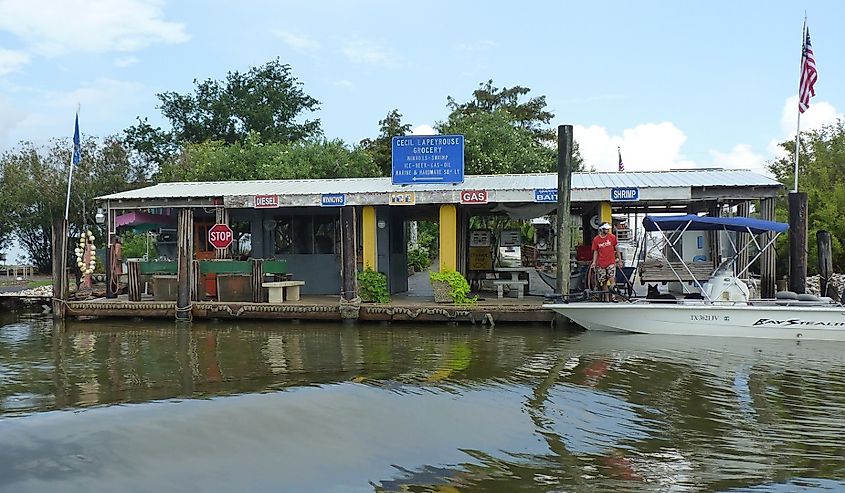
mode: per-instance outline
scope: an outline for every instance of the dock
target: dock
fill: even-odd
[[[350,304],[340,302],[339,296],[321,295],[306,295],[297,301],[287,301],[279,304],[243,302],[193,301],[189,310],[192,319],[262,319],[291,320],[321,320],[330,321],[357,320],[367,322],[445,322],[479,324],[518,323],[551,323],[555,316],[551,310],[543,308],[544,298],[533,296],[497,299],[494,295],[471,305],[457,305],[449,303],[436,303],[429,298],[408,296],[396,296],[387,304],[370,303]],[[83,301],[70,301],[66,303],[66,315],[70,317],[89,318],[123,317],[128,318],[159,318],[174,319],[176,315],[176,302],[147,300],[129,301],[125,295],[114,299],[100,298]]]

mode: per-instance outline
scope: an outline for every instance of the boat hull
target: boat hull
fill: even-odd
[[[585,302],[544,305],[589,330],[653,334],[767,338],[772,339],[797,339],[845,341],[845,306],[767,306],[697,303],[677,304],[641,303],[606,303]]]

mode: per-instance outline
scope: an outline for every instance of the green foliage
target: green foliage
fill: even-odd
[[[370,154],[373,160],[380,170],[383,176],[390,176],[392,172],[392,138],[396,136],[406,136],[411,129],[411,124],[401,124],[402,115],[394,108],[385,118],[379,122],[380,126],[380,135],[375,139],[365,139],[360,142],[360,146]]]
[[[546,109],[545,96],[534,97],[521,104],[520,99],[531,90],[520,86],[501,89],[494,87],[492,80],[482,84],[473,94],[474,99],[462,104],[457,103],[453,97],[448,97],[448,104],[451,110],[448,120],[437,125],[438,131],[444,134],[461,134],[466,136],[465,161],[466,174],[494,174],[548,172],[555,171],[557,162],[556,129],[548,126],[554,115]],[[576,172],[584,167],[576,142],[574,143],[573,156],[573,167]]]
[[[123,258],[143,258],[147,253],[147,247],[149,244],[149,254],[148,259],[153,259],[157,258],[155,246],[155,242],[150,239],[147,233],[135,233],[128,231],[121,234],[122,252]]]
[[[200,181],[278,179],[332,178],[378,176],[379,172],[370,155],[361,148],[349,148],[340,140],[316,139],[288,144],[280,143],[265,143],[257,133],[253,132],[244,141],[228,145],[221,141],[211,141],[198,144],[189,144],[178,160],[170,162],[161,167],[159,179],[163,181]]]
[[[415,271],[422,272],[426,270],[431,264],[430,251],[424,247],[418,246],[408,250],[408,265],[414,268]]]
[[[808,194],[808,270],[810,274],[817,273],[818,257],[816,239],[816,233],[821,230],[830,231],[832,238],[833,269],[837,272],[845,272],[845,205],[845,122],[841,119],[837,122],[809,132],[802,132],[799,166],[799,190]],[[787,153],[785,157],[769,163],[769,169],[788,190],[792,190],[794,177],[794,155],[795,145],[794,140],[779,144]],[[781,235],[777,245],[778,271],[784,273],[788,271],[788,235]],[[787,204],[785,198],[778,201],[776,213],[777,219],[783,221],[788,220]]]
[[[246,72],[228,72],[225,81],[206,80],[201,82],[194,80],[195,90],[193,94],[184,95],[174,92],[157,93],[162,114],[171,123],[171,130],[167,131],[150,126],[145,119],[125,131],[127,144],[142,157],[160,166],[173,159],[177,150],[186,144],[219,141],[229,144],[245,141],[250,132],[258,132],[265,142],[291,143],[321,135],[319,120],[303,120],[302,115],[317,110],[320,103],[302,91],[302,84],[292,74],[291,67],[277,59],[258,67],[251,68]]]
[[[430,258],[434,257],[438,251],[439,233],[439,223],[432,221],[419,221],[418,223],[417,242],[419,246],[425,249],[429,252]]]
[[[455,304],[475,304],[478,299],[476,295],[471,298],[467,296],[470,291],[470,286],[466,279],[458,272],[450,270],[446,270],[441,272],[430,272],[430,280],[433,282],[445,282],[449,284],[450,290],[449,294]]]
[[[367,302],[386,303],[390,302],[389,292],[387,286],[387,278],[383,273],[375,271],[368,266],[364,271],[359,272],[357,275],[360,296],[363,301]]]
[[[52,259],[52,221],[64,216],[68,174],[68,162],[71,143],[66,139],[56,139],[41,147],[27,141],[0,156],[0,217],[5,228],[14,230],[14,235],[25,251],[29,260],[42,272],[50,272]],[[107,138],[101,142],[89,138],[82,141],[81,163],[74,169],[70,203],[69,230],[70,237],[77,237],[84,223],[95,225],[95,197],[129,189],[139,185],[139,171],[130,161],[127,150],[117,138]]]

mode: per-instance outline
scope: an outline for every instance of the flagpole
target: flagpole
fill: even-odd
[[[75,118],[74,135],[72,141],[72,147],[69,165],[68,178],[68,183],[66,197],[65,221],[69,219],[69,209],[71,188],[74,166],[79,163],[75,163],[76,154],[81,150],[77,147],[81,145],[80,140],[78,124],[79,106],[78,106]]]
[[[66,208],[64,218],[68,221],[69,213],[69,208],[71,187],[73,171],[73,156],[74,152],[72,149],[68,177],[68,181],[66,199]]]
[[[797,125],[794,158],[794,183],[793,192],[798,192],[798,179],[799,159],[800,137],[800,118],[802,113],[800,109],[801,99],[801,82],[803,75],[806,44],[806,34],[807,18],[805,13],[804,25],[802,31],[802,50],[800,67],[798,101],[799,108],[797,119]]]

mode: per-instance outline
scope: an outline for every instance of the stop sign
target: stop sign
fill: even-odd
[[[214,224],[208,231],[208,240],[211,245],[217,249],[225,249],[229,247],[233,240],[233,231],[227,224]]]

